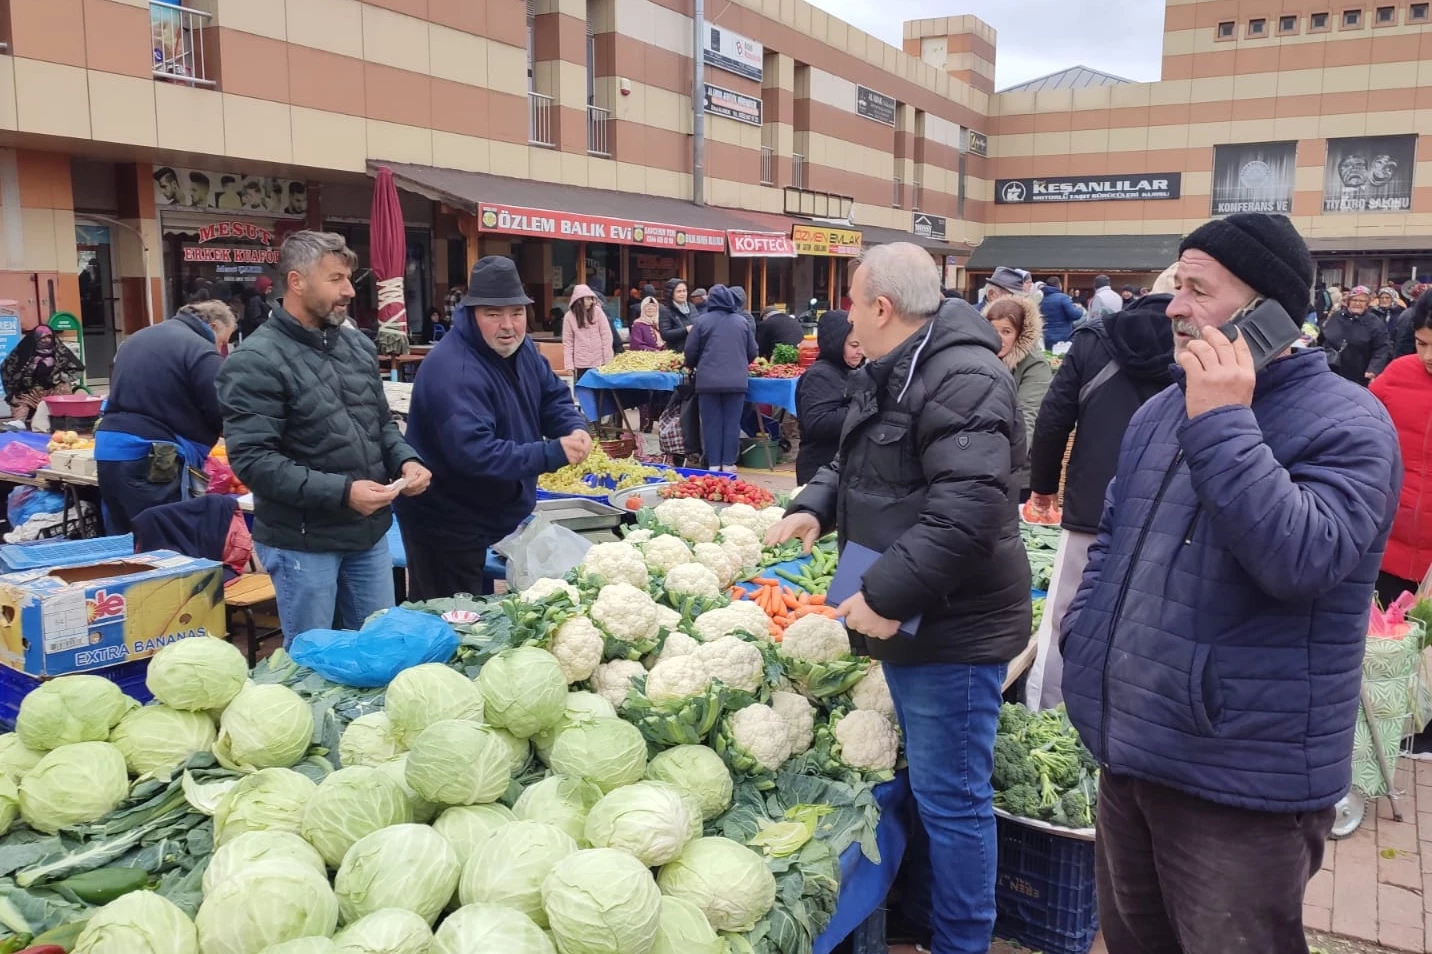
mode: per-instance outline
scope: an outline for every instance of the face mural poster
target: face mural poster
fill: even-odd
[[[1329,139],[1325,172],[1323,212],[1394,212],[1411,210],[1417,135]]]
[[[1211,215],[1220,216],[1243,212],[1290,214],[1292,209],[1296,159],[1296,142],[1218,144],[1215,149],[1211,193]]]

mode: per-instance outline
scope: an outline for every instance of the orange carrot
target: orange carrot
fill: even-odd
[[[779,581],[768,578],[754,577],[749,582],[765,587],[774,587],[779,588]]]
[[[827,601],[826,594],[816,593],[818,594],[809,594],[809,603],[818,606],[825,606]]]
[[[793,595],[786,591],[782,590],[779,595],[787,608],[792,609],[798,608],[799,603]]]

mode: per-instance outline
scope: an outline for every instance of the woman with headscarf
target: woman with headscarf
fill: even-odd
[[[1038,306],[1027,296],[1012,296],[999,299],[985,307],[984,314],[1001,337],[1000,357],[1014,377],[1018,401],[1023,415],[1026,448],[1032,437],[1040,406],[1053,378],[1053,371],[1041,348],[1042,320]],[[1017,475],[1022,501],[1029,496],[1030,473],[1027,459]]]
[[[1317,344],[1327,350],[1330,367],[1349,381],[1365,385],[1382,372],[1393,357],[1390,334],[1386,323],[1370,312],[1371,294],[1369,288],[1360,285],[1352,289],[1341,306],[1335,310],[1321,328]]]
[[[1384,287],[1379,290],[1376,300],[1369,308],[1369,312],[1384,322],[1390,330],[1394,327],[1397,320],[1406,306],[1402,301],[1396,289],[1389,287]]]
[[[683,353],[696,313],[688,300],[688,289],[684,279],[674,278],[667,281],[665,288],[665,298],[660,309],[659,332],[662,339],[668,349]]]
[[[46,324],[40,324],[21,339],[13,351],[0,366],[0,380],[14,419],[29,423],[44,397],[72,394],[84,365],[54,334]]]
[[[563,318],[562,331],[565,367],[571,371],[574,382],[579,381],[586,371],[598,368],[610,362],[614,358],[613,330],[593,291],[586,284],[579,284],[572,291],[569,309]]]
[[[738,461],[740,426],[749,380],[749,364],[757,357],[757,346],[751,325],[739,311],[735,297],[725,285],[711,287],[705,310],[696,320],[685,340],[685,364],[694,370],[694,385],[698,396],[703,447],[707,467],[718,472],[734,472]]]
[[[822,467],[831,462],[836,455],[847,409],[846,386],[850,373],[862,365],[864,358],[846,311],[834,310],[823,315],[818,322],[817,335],[819,355],[800,377],[796,389],[797,420],[800,436],[796,465],[797,485],[807,484]]]
[[[631,351],[653,352],[662,350],[662,345],[658,331],[660,316],[660,303],[653,297],[648,296],[641,301],[639,311],[633,320],[628,342],[628,346]]]

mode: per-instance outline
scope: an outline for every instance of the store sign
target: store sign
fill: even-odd
[[[277,265],[280,252],[275,248],[262,248],[227,246],[184,245],[182,249],[182,257],[184,262],[253,265]]]
[[[978,156],[987,157],[988,153],[988,140],[986,135],[967,128],[964,132],[965,144],[965,151]]]
[[[1328,139],[1323,206],[1323,212],[1385,212],[1408,211],[1411,205],[1417,135]]]
[[[796,246],[791,236],[779,233],[756,232],[728,230],[729,253],[732,258],[769,257],[792,258],[797,256]]]
[[[995,183],[995,204],[1055,203],[1122,200],[1163,200],[1179,198],[1181,193],[1181,173],[1156,173],[1129,175],[1116,178],[1094,177],[1065,177],[997,179]]]
[[[725,232],[718,230],[682,227],[614,218],[501,205],[483,204],[479,210],[479,229],[485,232],[620,244],[690,249],[698,251],[722,252],[726,247]]]
[[[912,231],[915,235],[926,238],[940,240],[945,240],[947,235],[947,221],[945,217],[931,215],[923,213],[914,213]]]
[[[821,256],[854,257],[860,255],[863,235],[860,231],[820,226],[793,226],[792,238],[797,254]]]
[[[1246,212],[1290,214],[1292,207],[1296,160],[1296,142],[1223,144],[1215,146],[1211,192],[1211,214],[1217,216]]]
[[[707,64],[734,74],[759,82],[763,80],[764,49],[762,44],[735,32],[705,21],[703,35],[704,56]]]
[[[759,127],[763,124],[763,100],[705,83],[705,112]]]
[[[896,115],[897,103],[895,98],[863,86],[857,86],[856,109],[858,115],[892,127],[896,126]]]
[[[199,228],[199,243],[205,244],[218,239],[239,239],[258,242],[266,246],[272,246],[274,238],[273,232],[250,223],[241,221],[223,221]]]
[[[247,212],[279,215],[302,216],[307,214],[307,193],[304,181],[161,166],[154,169],[155,201],[160,209],[188,209],[224,212]]]

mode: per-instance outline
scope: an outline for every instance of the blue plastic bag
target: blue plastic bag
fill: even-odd
[[[289,652],[294,661],[312,669],[330,681],[349,686],[369,688],[386,686],[402,670],[424,663],[449,661],[460,642],[453,629],[438,616],[402,609],[394,609],[368,622],[360,631],[318,629],[305,632],[294,639]]]
[[[18,528],[35,516],[42,514],[61,514],[65,508],[64,496],[58,492],[25,486],[20,486],[12,490],[7,499],[7,516],[12,528]]]

